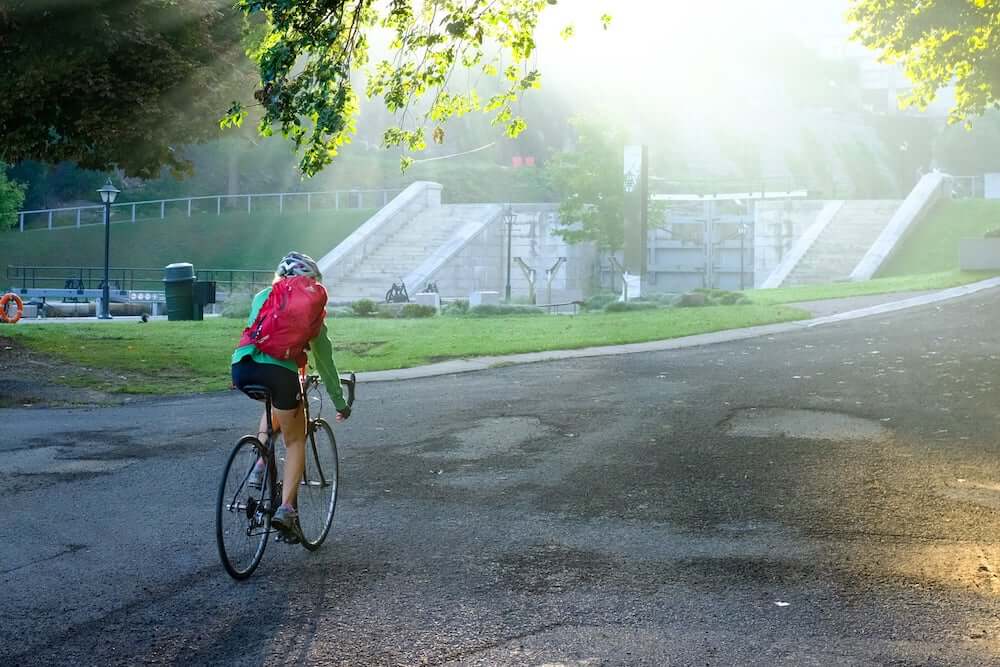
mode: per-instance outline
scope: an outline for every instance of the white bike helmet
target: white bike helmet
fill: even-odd
[[[280,262],[275,272],[278,277],[301,276],[306,276],[311,277],[318,281],[322,279],[322,275],[316,262],[306,254],[293,251],[287,254]]]

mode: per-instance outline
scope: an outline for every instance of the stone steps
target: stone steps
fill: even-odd
[[[825,283],[848,279],[851,273],[881,233],[899,205],[899,202],[868,201],[853,201],[847,203],[830,223],[785,281],[784,285],[795,285]]]
[[[430,256],[454,237],[459,228],[470,222],[481,220],[496,210],[494,205],[446,205],[425,211],[411,220],[366,257],[360,265],[330,290],[331,299],[352,299],[364,297],[381,300],[393,282],[398,283],[401,278],[417,268]],[[406,286],[412,292],[422,286]]]

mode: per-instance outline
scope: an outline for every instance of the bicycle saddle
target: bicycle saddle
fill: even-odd
[[[246,395],[255,400],[265,401],[270,399],[270,390],[266,387],[259,385],[245,385],[242,389]]]

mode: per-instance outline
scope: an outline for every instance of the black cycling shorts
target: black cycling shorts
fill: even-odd
[[[269,363],[258,363],[249,356],[245,356],[238,362],[232,365],[232,379],[234,386],[242,391],[247,385],[257,385],[266,387],[270,390],[273,408],[284,410],[296,409],[301,401],[301,387],[298,374],[284,367]]]

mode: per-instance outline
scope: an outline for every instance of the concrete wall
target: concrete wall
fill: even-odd
[[[1000,238],[969,238],[959,240],[959,268],[964,271],[980,271],[1000,269]]]
[[[768,277],[782,261],[793,245],[815,221],[828,202],[821,200],[790,200],[757,201],[755,206],[754,229],[754,287],[760,287]]]
[[[862,281],[872,279],[884,263],[894,254],[908,234],[923,217],[942,197],[950,195],[950,177],[942,173],[937,172],[924,175],[896,211],[885,228],[866,255],[861,260],[850,276],[852,281]]]
[[[390,237],[411,220],[428,208],[440,207],[442,186],[436,183],[425,181],[418,181],[409,186],[344,240],[317,262],[327,283],[334,284],[344,277],[352,274],[365,258],[380,247]]]
[[[545,270],[555,264],[559,257],[566,257],[567,261],[558,270],[552,283],[552,302],[561,302],[580,299],[590,293],[597,253],[592,244],[569,245],[552,232],[558,221],[558,206],[553,204],[517,204],[512,207],[517,216],[512,228],[511,257],[519,257],[536,272],[535,288],[536,302],[541,304],[546,302],[546,287]],[[466,298],[471,291],[498,291],[502,297],[505,291],[507,264],[507,227],[501,218],[489,224],[436,272],[432,278],[443,296]],[[512,298],[516,300],[530,300],[530,283],[517,262],[511,261]]]

